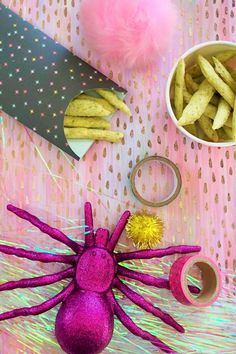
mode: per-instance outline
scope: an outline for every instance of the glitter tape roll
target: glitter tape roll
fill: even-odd
[[[177,166],[170,160],[164,157],[158,156],[150,156],[146,158],[145,158],[138,163],[134,168],[131,174],[131,185],[132,191],[135,196],[139,201],[145,205],[152,207],[161,207],[167,205],[173,201],[178,195],[181,189],[182,183],[181,175]],[[154,202],[147,200],[141,196],[136,187],[135,180],[138,171],[142,165],[150,161],[157,161],[168,167],[172,172],[174,177],[174,184],[173,189],[169,196],[168,195],[165,199],[158,202]]]
[[[193,256],[184,256],[175,261],[171,268],[170,273],[170,288],[172,293],[177,300],[181,303],[185,305],[193,305],[197,307],[204,307],[209,306],[216,301],[219,295],[221,288],[221,277],[220,272],[217,266],[210,258],[204,256],[198,255]],[[188,284],[187,277],[189,270],[195,265],[201,270],[202,276],[202,289],[199,294],[192,295],[188,288]]]

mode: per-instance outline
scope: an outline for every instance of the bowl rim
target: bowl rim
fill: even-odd
[[[231,41],[219,41],[215,40],[215,41],[202,42],[190,48],[181,55],[173,66],[168,76],[166,87],[165,96],[167,108],[169,114],[172,120],[179,131],[192,140],[198,143],[209,146],[216,147],[227,147],[236,145],[236,142],[231,141],[229,142],[209,142],[199,138],[191,134],[181,126],[178,125],[178,121],[173,111],[171,104],[170,97],[170,93],[171,83],[179,61],[182,57],[184,59],[191,54],[204,47],[216,45],[224,45],[234,47],[236,48],[236,43]]]

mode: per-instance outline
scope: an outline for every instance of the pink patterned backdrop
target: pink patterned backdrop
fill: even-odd
[[[1,113],[0,128],[0,231],[1,243],[39,250],[65,252],[63,247],[6,211],[6,205],[9,201],[36,214],[52,225],[60,228],[76,239],[83,238],[83,203],[88,200],[93,203],[96,225],[112,228],[123,210],[129,207],[132,212],[143,210],[143,206],[132,196],[129,177],[135,163],[147,155],[158,154],[169,158],[177,164],[182,175],[183,185],[180,196],[171,205],[158,209],[148,209],[163,218],[166,228],[162,246],[174,244],[200,244],[203,248],[203,253],[215,259],[222,271],[224,287],[220,300],[212,307],[200,311],[178,305],[171,296],[153,289],[137,288],[150,299],[176,316],[188,329],[187,333],[181,336],[164,327],[155,319],[133,306],[125,299],[121,300],[127,310],[139,324],[157,334],[181,353],[235,353],[236,343],[235,317],[236,265],[235,217],[236,213],[236,148],[210,148],[191,142],[177,131],[166,112],[165,95],[165,86],[170,69],[181,54],[196,43],[216,39],[236,41],[235,26],[236,6],[234,0],[175,0],[180,15],[172,43],[154,71],[141,73],[117,69],[112,63],[102,63],[87,47],[80,33],[79,18],[80,0],[2,0],[1,2],[84,59],[128,90],[127,103],[131,108],[133,116],[129,119],[118,111],[113,118],[113,127],[125,133],[124,144],[95,143],[79,163],[63,153],[33,132]],[[34,318],[18,318],[0,324],[0,354],[27,353],[62,353],[52,333],[56,309],[45,315]],[[4,255],[0,255],[2,281],[38,275],[61,269],[58,265],[43,265]],[[15,291],[0,296],[0,311],[15,307],[29,306],[43,301],[57,292],[61,284],[40,289]],[[116,323],[114,338],[104,353],[153,353],[157,351],[153,346],[128,334],[121,324]],[[154,261],[134,263],[132,266],[156,275],[168,272],[170,259],[161,263]],[[153,167],[149,172],[153,184],[140,186],[149,194],[162,185],[155,178],[156,171]],[[118,250],[133,249],[132,243],[123,234]]]

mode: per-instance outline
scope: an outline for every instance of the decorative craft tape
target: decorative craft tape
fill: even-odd
[[[182,180],[181,175],[177,166],[170,160],[166,158],[159,156],[151,156],[146,158],[145,158],[138,163],[134,168],[131,175],[131,186],[133,193],[138,200],[145,205],[153,207],[161,207],[170,203],[177,197],[181,189],[182,184]],[[141,196],[136,187],[135,179],[138,171],[145,163],[149,162],[150,161],[158,161],[165,165],[172,171],[174,178],[174,184],[173,189],[169,196],[168,195],[165,199],[158,202],[154,202],[147,200]]]
[[[101,88],[111,90],[124,97],[126,91],[55,41],[0,3],[0,108],[12,117],[39,134],[47,140],[75,158],[80,159],[92,144],[90,140],[80,140],[78,147],[70,146],[64,134],[64,113],[70,101],[76,96],[86,91]]]
[[[209,306],[214,303],[217,299],[221,290],[221,277],[220,272],[217,266],[210,258],[204,256],[198,255],[193,256],[184,256],[179,258],[172,266],[170,272],[170,288],[175,298],[181,303],[185,305],[193,305],[197,307],[204,307]],[[201,270],[202,274],[202,284],[203,286],[201,292],[197,295],[192,295],[188,288],[187,276],[190,269],[195,265]]]

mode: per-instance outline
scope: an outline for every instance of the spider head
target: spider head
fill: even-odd
[[[107,291],[110,288],[114,278],[115,272],[115,264],[112,256],[106,249],[102,248],[95,247],[91,247],[84,252],[81,256],[78,262],[76,273],[76,278],[77,284],[81,289],[89,291],[99,292],[99,293]]]

